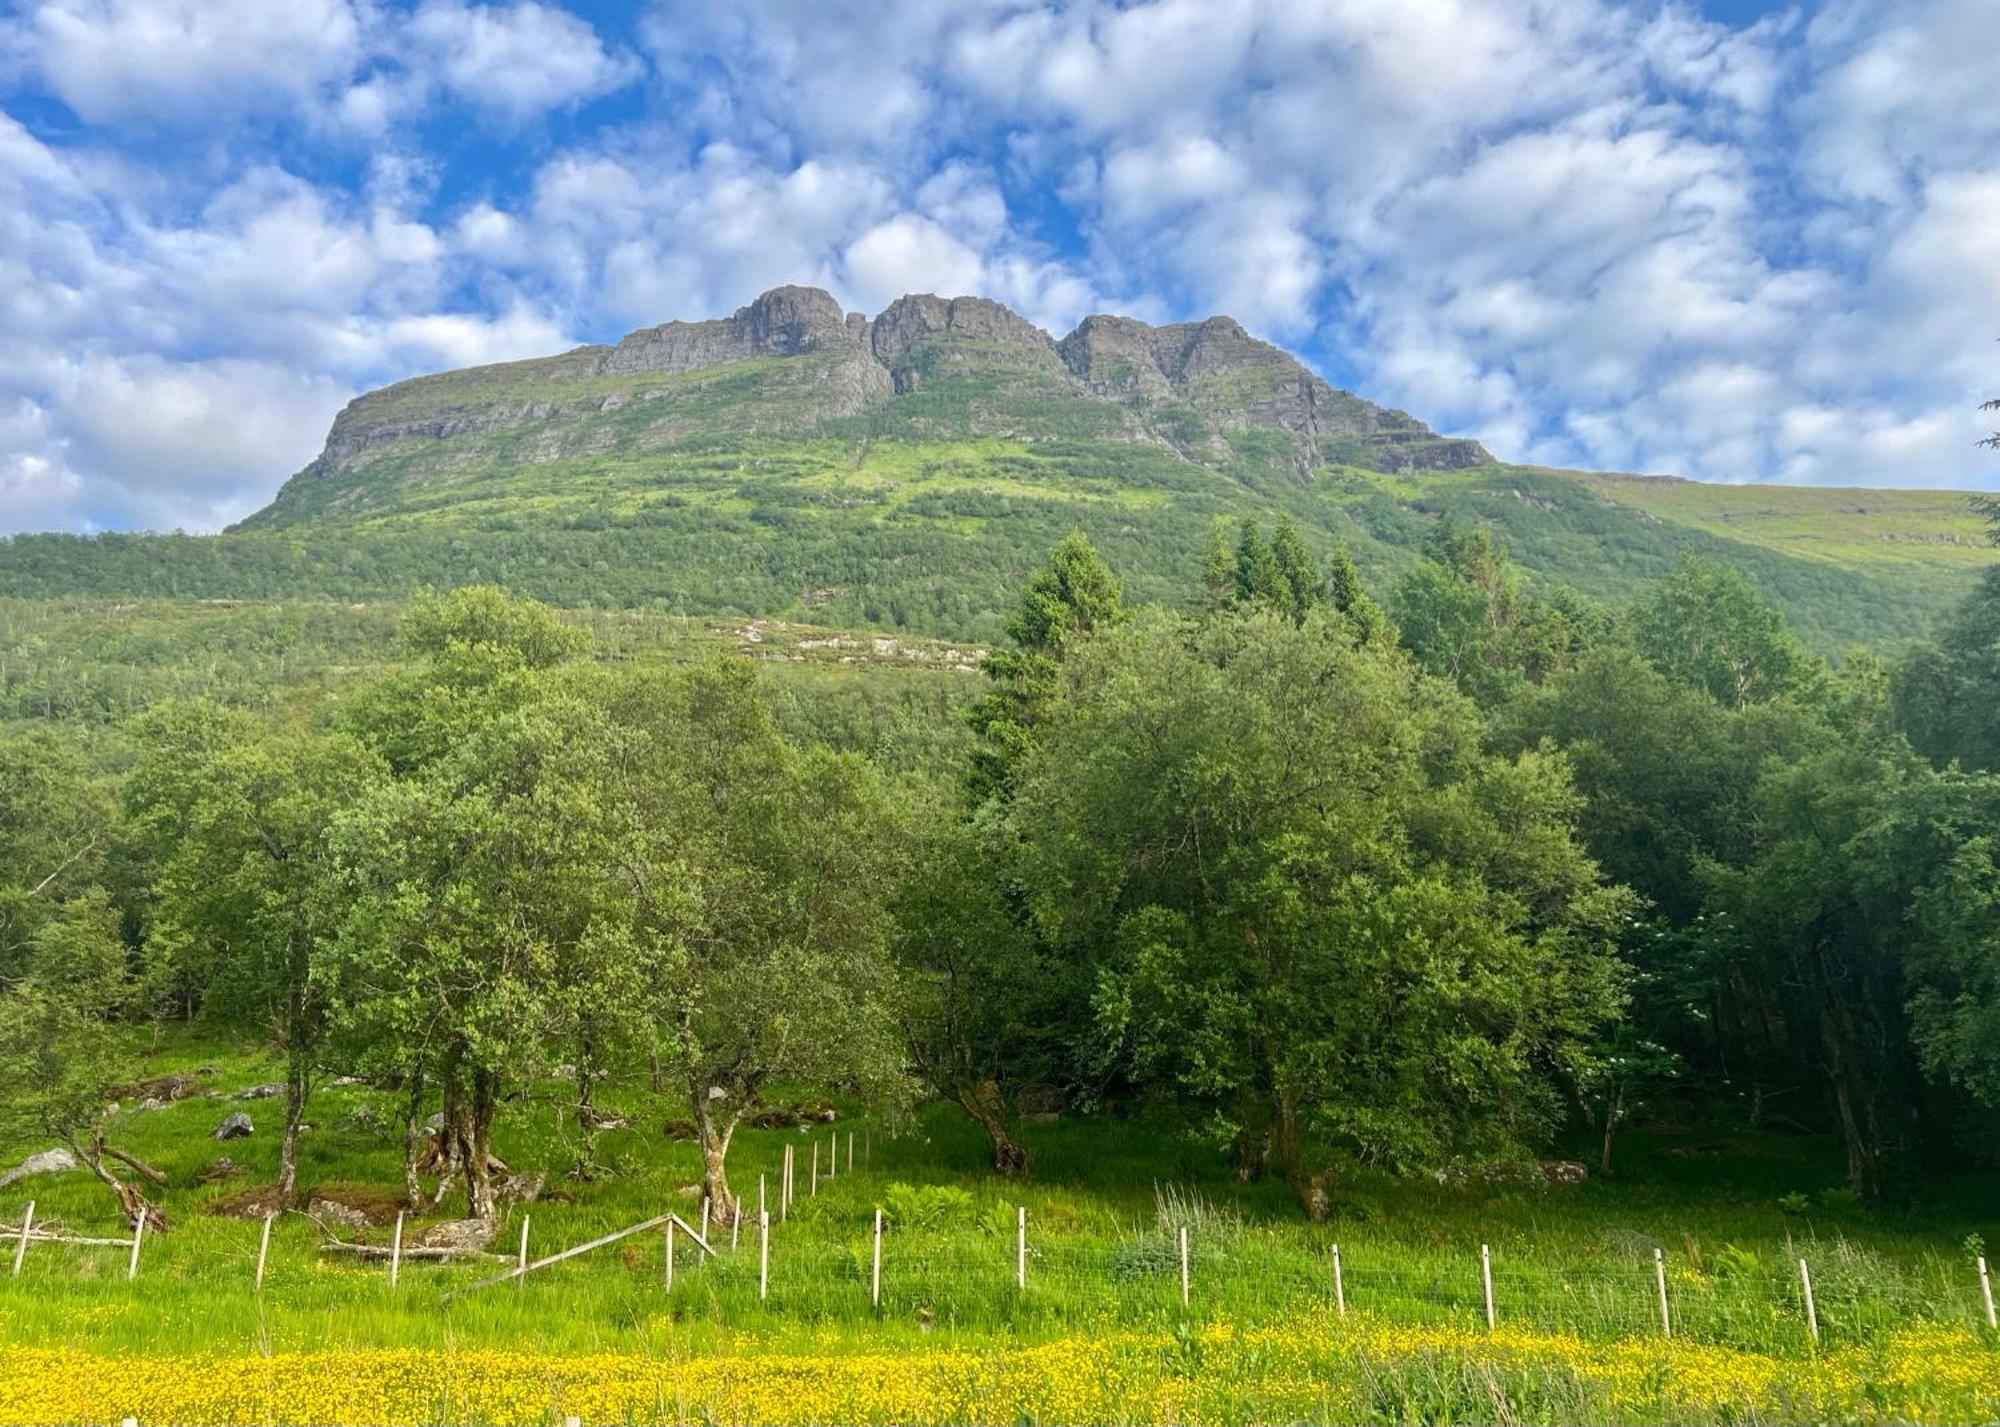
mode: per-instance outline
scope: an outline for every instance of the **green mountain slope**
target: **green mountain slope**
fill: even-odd
[[[1094,316],[1059,342],[994,302],[905,297],[870,321],[811,288],[779,288],[726,319],[645,328],[616,345],[415,379],[358,397],[336,420],[323,453],[242,526],[217,537],[20,537],[0,547],[0,595],[382,598],[421,584],[492,578],[559,604],[646,605],[677,613],[744,613],[991,639],[1021,579],[1061,534],[1080,525],[1102,545],[1138,599],[1186,600],[1213,519],[1290,512],[1316,541],[1348,543],[1366,575],[1385,583],[1411,562],[1438,518],[1453,514],[1492,526],[1529,571],[1616,603],[1694,549],[1739,566],[1822,647],[1893,643],[1917,634],[1967,587],[1985,549],[1964,497],[1948,493],[1739,488],[1499,465],[1475,442],[1436,435],[1416,419],[1337,390],[1227,318],[1164,327]]]

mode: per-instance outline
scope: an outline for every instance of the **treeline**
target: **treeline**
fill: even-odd
[[[462,1188],[475,1215],[493,1211],[494,1126],[523,1087],[560,1075],[572,1088],[576,1173],[595,1174],[599,1087],[619,1078],[674,1098],[703,1151],[705,1192],[726,1211],[730,1136],[779,1084],[826,1083],[881,1101],[946,1098],[985,1127],[999,1173],[1031,1170],[1017,1124],[1027,1110],[1144,1108],[1231,1153],[1240,1175],[1282,1174],[1311,1214],[1325,1213],[1347,1169],[1470,1171],[1533,1155],[1566,1120],[1587,1121],[1612,1165],[1617,1127],[1650,1107],[1837,1132],[1859,1197],[1901,1194],[1924,1167],[1967,1160],[2000,1088],[2000,575],[1991,576],[1934,641],[1895,666],[1859,657],[1830,669],[1732,571],[1692,561],[1622,614],[1524,580],[1485,534],[1449,525],[1379,603],[1340,549],[1322,562],[1286,520],[1216,530],[1192,615],[1132,605],[1089,540],[1065,538],[1020,598],[971,719],[971,756],[944,782],[791,733],[753,667],[719,659],[663,670],[589,660],[587,636],[543,607],[485,586],[422,598],[402,623],[404,662],[301,723],[194,699],[161,702],[126,721],[118,766],[106,770],[49,727],[0,741],[0,1133],[65,1142],[135,1214],[158,1215],[107,1111],[126,1025],[187,1015],[269,1039],[286,1063],[281,1189],[296,1189],[299,1126],[323,1078],[366,1073],[403,1092],[406,1194],[417,1204]]]

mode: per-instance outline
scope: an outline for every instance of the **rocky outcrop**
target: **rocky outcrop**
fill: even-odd
[[[997,302],[978,297],[940,298],[929,294],[900,297],[868,326],[873,357],[890,373],[896,392],[916,390],[927,375],[941,368],[979,364],[1021,367],[1057,378],[1063,370],[1055,342],[1039,328]]]
[[[1233,318],[1213,317],[1200,322],[1155,327],[1128,317],[1089,316],[1058,345],[1063,361],[1091,393],[1105,398],[1185,402],[1217,429],[1274,428],[1297,434],[1309,455],[1330,455],[1321,448],[1330,438],[1358,438],[1361,445],[1342,454],[1367,456],[1379,452],[1389,463],[1381,469],[1444,468],[1487,463],[1492,458],[1473,440],[1441,440],[1416,419],[1334,388],[1284,351],[1249,335]]]
[[[861,345],[838,302],[821,289],[787,285],[767,292],[726,319],[691,322],[675,321],[631,333],[599,357],[596,369],[603,373],[682,372],[760,356],[793,356],[812,351],[843,348],[860,350]]]

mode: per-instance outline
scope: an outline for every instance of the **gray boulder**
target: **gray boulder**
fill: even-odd
[[[251,1118],[247,1113],[238,1111],[228,1115],[212,1133],[212,1138],[219,1141],[225,1141],[248,1137],[254,1132],[254,1126]]]
[[[482,1250],[498,1231],[499,1225],[496,1220],[476,1219],[464,1219],[436,1224],[425,1228],[415,1241],[418,1247],[440,1249],[456,1253],[467,1253]]]
[[[327,1223],[337,1224],[350,1229],[366,1229],[370,1222],[367,1215],[361,1210],[334,1200],[314,1197],[308,1204],[307,1213],[312,1217]]]
[[[56,1147],[29,1156],[20,1164],[0,1174],[0,1189],[7,1188],[21,1180],[32,1176],[70,1171],[80,1167],[76,1158],[68,1148]]]
[[[285,1087],[280,1083],[272,1082],[249,1087],[239,1092],[235,1098],[242,1100],[257,1100],[275,1098],[283,1094]]]

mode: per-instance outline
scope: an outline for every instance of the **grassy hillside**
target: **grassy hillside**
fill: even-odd
[[[323,454],[257,515],[223,536],[22,536],[0,544],[0,595],[20,597],[397,600],[419,585],[494,580],[556,604],[779,619],[992,641],[1021,581],[1061,535],[1080,526],[1101,546],[1138,600],[1187,603],[1212,521],[1289,512],[1318,546],[1345,543],[1379,590],[1412,562],[1438,520],[1450,516],[1491,526],[1529,573],[1618,605],[1693,550],[1737,566],[1823,651],[1893,646],[1917,636],[1967,589],[1987,550],[1963,497],[1952,493],[1740,487],[1509,466],[1323,382],[1224,319],[1183,329],[1095,319],[1059,345],[994,305],[907,299],[866,329],[807,312],[807,337],[771,337],[753,305],[732,320],[639,332],[618,347],[421,378],[365,396],[340,415]]]

